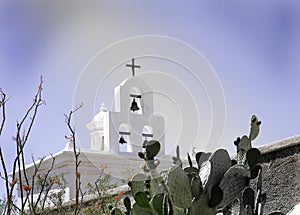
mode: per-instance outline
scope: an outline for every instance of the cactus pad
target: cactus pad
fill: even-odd
[[[164,211],[163,208],[164,210],[163,204],[164,206],[164,195],[162,194],[157,194],[159,195],[155,195],[151,200],[151,202],[150,202],[153,208],[157,213],[159,215],[164,215]]]
[[[208,160],[212,153],[198,152],[195,157],[196,157],[196,160],[199,170],[203,162]]]
[[[146,193],[144,192],[137,192],[134,197],[135,200],[138,205],[143,208],[150,208],[149,200]]]
[[[211,163],[211,169],[212,186],[215,185],[219,184],[225,173],[231,166],[231,160],[229,155],[227,151],[223,149],[220,149],[216,151],[210,156],[209,160]]]
[[[146,178],[146,175],[139,173],[135,175],[134,175],[131,182],[131,192],[134,197],[137,192],[144,191],[146,187],[145,186],[144,182]]]
[[[188,215],[197,215],[201,214],[210,215],[214,215],[216,214],[216,210],[215,208],[211,208],[208,206],[208,202],[206,197],[203,195],[201,195],[200,198],[194,201],[193,202],[192,206],[189,210]]]
[[[204,190],[206,190],[207,184],[208,180],[209,182],[209,177],[211,173],[211,163],[210,161],[206,161],[202,163],[199,174],[202,185]]]
[[[191,206],[192,202],[192,195],[190,183],[188,176],[185,173],[181,168],[180,166],[175,166],[170,169],[167,180],[167,184],[172,194],[172,198],[174,202],[175,206],[182,208],[188,208]]]
[[[161,145],[158,141],[154,140],[151,140],[147,142],[145,147],[146,149],[146,158],[150,160],[151,160],[159,153],[161,146]]]
[[[246,188],[243,192],[242,198],[243,200],[243,204],[246,208],[247,205],[250,206],[251,210],[253,210],[255,206],[255,193],[253,189],[251,188]]]
[[[245,189],[248,180],[249,180],[250,176],[250,172],[245,165],[236,165],[232,167],[225,173],[224,177],[219,185],[223,192],[223,199],[220,205],[221,206],[225,206],[229,205],[232,201],[238,197],[241,192]]]
[[[132,211],[132,215],[142,215],[140,214],[145,215],[153,215],[153,214],[149,208],[144,208],[140,207],[137,203],[134,203],[133,206]]]
[[[260,151],[256,148],[252,148],[248,150],[246,154],[246,156],[248,163],[249,167],[252,168],[258,163],[261,156],[261,155]]]
[[[251,118],[251,122],[250,135],[249,134],[250,140],[253,140],[258,136],[260,128],[261,122],[260,120],[259,122],[257,118],[254,114]]]
[[[249,138],[245,135],[240,139],[240,142],[238,143],[237,150],[239,151],[241,149],[245,149],[243,150],[247,151],[252,148],[251,142]]]

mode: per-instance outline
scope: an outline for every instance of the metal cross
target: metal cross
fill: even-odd
[[[134,58],[132,58],[132,64],[126,64],[126,67],[131,67],[132,69],[132,75],[135,76],[135,68],[141,68],[141,66],[137,65],[135,65]]]

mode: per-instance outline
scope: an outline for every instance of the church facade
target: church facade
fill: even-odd
[[[133,76],[123,81],[120,85],[115,87],[114,96],[114,110],[110,111],[106,107],[103,102],[98,112],[87,126],[90,132],[90,148],[86,149],[81,148],[76,150],[80,151],[79,158],[80,162],[79,168],[82,192],[86,192],[88,183],[94,183],[99,177],[104,166],[105,172],[111,175],[113,183],[120,185],[127,183],[128,178],[133,174],[141,171],[140,167],[143,162],[137,155],[138,152],[144,150],[142,146],[144,141],[153,139],[158,140],[161,144],[161,151],[157,157],[161,160],[158,169],[165,170],[169,168],[172,161],[171,156],[165,155],[165,125],[163,117],[154,113],[153,100],[153,90],[147,85],[145,81],[134,74],[134,69],[139,66],[134,65],[134,60],[132,60],[132,65],[126,65],[132,67]],[[74,199],[76,195],[75,188],[76,175],[75,172],[75,161],[72,143],[67,143],[65,148],[59,152],[51,156],[46,157],[40,165],[41,174],[46,171],[51,167],[53,159],[55,159],[53,169],[49,177],[57,175],[62,175],[66,182],[64,198],[64,202],[68,202]],[[26,165],[27,176],[31,176],[35,174],[35,163]],[[51,192],[59,192],[59,187],[54,185]],[[39,190],[36,190],[36,198],[38,195]],[[20,196],[20,188],[17,195]],[[31,178],[29,180],[31,184]]]

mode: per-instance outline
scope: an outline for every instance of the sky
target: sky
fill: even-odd
[[[251,114],[255,114],[262,120],[261,133],[252,145],[258,146],[299,134],[300,104],[298,98],[300,75],[300,5],[298,1],[284,0],[255,0],[249,1],[225,0],[221,2],[216,0],[166,1],[144,1],[132,0],[128,1],[1,1],[0,6],[0,86],[10,98],[7,103],[7,120],[0,141],[8,166],[14,156],[14,143],[12,139],[16,130],[16,121],[21,119],[30,105],[42,74],[44,81],[43,96],[47,104],[40,109],[26,148],[27,162],[29,164],[31,153],[36,158],[62,150],[67,142],[64,136],[69,133],[63,116],[82,101],[85,105],[74,117],[74,124],[78,133],[80,147],[89,148],[89,133],[85,126],[99,110],[100,105],[103,101],[112,111],[114,88],[126,78],[130,77],[131,73],[124,65],[134,56],[142,67],[136,74],[144,78],[154,90],[156,102],[155,110],[166,118],[166,139],[168,150],[171,154],[177,143],[188,150],[195,146],[197,150],[212,150],[222,147],[234,152],[233,142],[237,136],[248,134]]]

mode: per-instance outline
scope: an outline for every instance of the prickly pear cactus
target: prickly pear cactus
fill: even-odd
[[[142,174],[139,173],[139,174],[134,175],[131,181],[131,192],[134,197],[136,194],[137,193],[145,190],[146,188],[144,181],[146,180],[146,175]]]
[[[153,160],[155,156],[159,153],[160,149],[161,146],[159,142],[154,140],[151,140],[147,142],[145,147],[146,149],[146,151],[145,156],[147,160]]]
[[[211,163],[211,170],[210,175],[208,179],[208,181],[204,189],[204,191],[205,189],[208,193],[209,198],[211,195],[211,191],[213,186],[218,185],[221,181],[225,173],[231,166],[231,160],[229,155],[227,151],[223,149],[220,149],[216,151],[210,156],[208,161]]]
[[[266,194],[262,192],[262,168],[259,163],[261,155],[260,151],[256,148],[252,148],[252,141],[255,140],[259,133],[261,123],[255,115],[251,117],[249,138],[247,135],[242,136],[242,138],[238,137],[234,143],[237,147],[237,164],[243,166],[244,177],[238,176],[234,177],[234,184],[240,184],[247,183],[242,190],[242,187],[236,188],[237,190],[233,192],[229,191],[227,186],[224,186],[221,181],[221,187],[224,192],[225,197],[227,194],[225,193],[233,193],[235,192],[240,194],[236,199],[232,201],[232,198],[228,196],[228,201],[223,200],[221,206],[227,205],[224,209],[226,208],[227,212],[223,214],[259,215],[263,215],[263,208],[265,204],[266,200]],[[256,180],[256,191],[252,188],[249,185],[250,180]],[[280,213],[281,212],[271,213],[273,214]],[[228,205],[229,202],[233,202]],[[224,179],[226,178],[226,173]]]
[[[192,192],[189,179],[187,175],[184,171],[180,166],[175,166],[170,169],[170,170],[168,175],[167,184],[171,193],[171,197],[173,201],[175,206],[186,209],[191,207],[192,203]]]
[[[193,166],[192,160],[189,154],[187,156],[189,167],[183,167],[178,145],[176,149],[176,156],[173,157],[173,165],[169,170],[159,174],[156,169],[159,164],[159,160],[155,159],[161,148],[160,142],[153,140],[143,142],[144,152],[139,152],[138,156],[144,160],[143,168],[144,172],[135,175],[129,184],[134,201],[132,205],[128,197],[124,198],[124,203],[126,210],[124,215],[199,215],[197,214],[210,215],[220,214],[227,215],[263,215],[263,207],[266,201],[266,195],[262,191],[262,168],[259,163],[261,155],[259,150],[252,147],[252,141],[258,136],[261,123],[255,115],[252,115],[250,125],[250,134],[239,137],[234,142],[237,148],[237,160],[232,160],[226,150],[220,149],[212,153],[198,152],[195,157],[197,166]],[[250,187],[250,180],[256,180],[256,190]],[[120,211],[115,209],[115,214],[120,214]],[[271,214],[283,214],[278,211]]]
[[[245,165],[236,165],[232,167],[225,173],[225,174],[219,186],[223,192],[223,198],[221,203],[220,206],[226,206],[233,202],[245,188],[250,177],[250,172]]]
[[[261,123],[255,115],[254,114],[251,118],[250,134],[249,137],[251,141],[255,139],[258,136],[260,128]]]
[[[200,211],[203,214],[210,215],[214,215],[216,214],[216,210],[215,209],[208,206],[208,202],[206,197],[203,194],[202,196],[194,201],[193,200],[192,207],[189,209],[188,214],[189,215],[196,215],[200,214]]]

